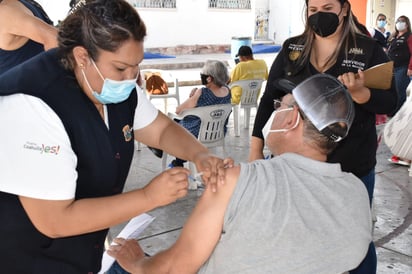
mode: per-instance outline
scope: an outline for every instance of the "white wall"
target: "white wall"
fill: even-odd
[[[303,32],[304,28],[304,10],[305,0],[297,0],[281,1],[270,1],[269,38],[274,40],[276,44],[282,44],[284,40],[292,36],[297,35]],[[273,34],[276,32],[276,35]]]
[[[208,9],[208,0],[177,0],[177,5],[176,9],[149,9],[141,8],[137,10],[146,24],[148,30],[148,34],[145,44],[145,48],[170,47],[181,45],[226,45],[231,44],[231,37],[254,37],[255,23],[255,7],[264,7],[264,1],[267,1],[270,10],[268,35],[270,40],[274,40],[276,44],[282,44],[284,40],[291,36],[302,33],[304,29],[304,6],[305,0],[252,0],[252,10]],[[69,0],[38,0],[55,23],[60,19],[64,19],[69,9]],[[397,16],[403,14],[408,15],[412,21],[412,0],[397,0],[396,9]],[[385,0],[389,2],[394,0]],[[273,36],[276,31],[276,37]]]
[[[54,24],[58,24],[58,20],[63,20],[66,16],[70,8],[69,6],[70,0],[36,0],[43,8],[54,23]]]
[[[397,4],[396,9],[395,16],[394,20],[396,20],[398,17],[403,15],[406,16],[412,21],[412,0],[397,0]]]
[[[253,37],[255,20],[254,11],[254,0],[252,0],[252,10],[230,10],[208,9],[208,0],[177,0],[177,5],[176,9],[157,9],[139,8],[138,11],[147,26],[148,34],[145,43],[145,48],[158,47],[168,47],[180,45],[185,45],[230,44],[232,36],[241,37]],[[64,19],[70,9],[69,4],[70,0],[37,0],[43,7],[56,25],[58,20]]]
[[[207,5],[207,0],[181,0],[177,2],[177,8],[168,10],[144,9],[137,9],[146,24],[148,30],[148,34],[145,44],[146,47],[166,47],[180,45],[185,45],[230,44],[232,36],[243,37],[253,37],[254,33],[254,10],[219,10],[209,9]]]
[[[218,10],[208,9],[207,4],[207,0],[177,0],[177,9],[166,12],[157,10],[143,9],[138,10],[146,24],[148,29],[148,36],[146,40],[146,47],[160,47],[182,45],[205,44],[230,44],[232,36],[249,37],[254,37],[255,14],[254,10],[257,5],[264,6],[261,0],[252,1],[252,10]],[[303,11],[305,0],[264,0],[268,1],[270,10],[269,19],[269,40],[274,40],[276,44],[281,44],[284,40],[291,36],[296,35],[302,32],[304,28],[304,16]],[[276,31],[276,37],[273,35]]]

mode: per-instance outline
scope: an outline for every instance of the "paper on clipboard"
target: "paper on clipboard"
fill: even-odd
[[[131,238],[137,239],[140,234],[140,233],[156,218],[146,213],[139,215],[131,219],[116,237],[117,238],[119,237],[127,239],[133,239]],[[102,265],[101,269],[98,274],[104,274],[111,266],[114,263],[115,259],[107,254],[107,252],[104,252],[102,259]]]
[[[393,60],[388,62],[384,63],[374,66],[363,71],[365,79],[365,86],[369,88],[384,89],[382,90],[389,89],[391,86],[393,74],[393,68],[394,64]]]

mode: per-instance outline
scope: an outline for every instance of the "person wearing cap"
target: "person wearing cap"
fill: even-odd
[[[354,174],[342,172],[340,164],[326,163],[327,155],[348,133],[354,117],[354,106],[346,89],[336,78],[325,75],[316,75],[297,86],[291,94],[285,95],[281,101],[276,101],[271,118],[265,126],[266,142],[275,157],[269,160],[259,160],[252,163],[243,163],[227,170],[225,182],[215,194],[206,188],[186,223],[178,239],[170,248],[151,257],[146,257],[136,240],[115,239],[117,246],[111,246],[108,252],[130,273],[216,273],[329,273],[342,273],[356,267],[364,258],[371,240],[371,219],[368,195],[361,181]]]
[[[184,110],[197,107],[221,104],[230,104],[230,90],[227,84],[229,80],[229,73],[227,67],[223,62],[216,60],[207,60],[201,70],[200,76],[203,87],[193,89],[190,97],[176,108],[176,114],[180,114]],[[200,124],[201,122],[199,117],[192,116],[188,116],[178,122],[193,135],[197,138],[199,134]],[[169,168],[178,167],[183,167],[186,160],[178,158],[175,158],[168,166]]]
[[[262,79],[267,80],[268,76],[268,70],[266,62],[263,60],[254,60],[253,53],[251,47],[247,46],[241,46],[238,51],[236,55],[239,59],[239,63],[237,63],[235,67],[231,72],[230,81],[233,82],[240,80]],[[239,104],[241,99],[242,91],[241,87],[233,87],[231,90],[231,100],[232,104]]]

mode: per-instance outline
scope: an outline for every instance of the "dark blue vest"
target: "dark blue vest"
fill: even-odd
[[[126,128],[132,128],[135,109],[137,104],[137,95],[135,91],[126,101],[119,104],[107,104],[110,131],[105,125],[95,106],[81,89],[76,80],[73,73],[66,70],[59,64],[57,50],[53,49],[38,55],[29,61],[14,68],[0,76],[0,95],[23,93],[35,96],[41,99],[51,107],[62,121],[71,142],[72,148],[77,157],[78,162],[77,167],[78,177],[75,199],[101,197],[121,193],[128,174],[134,151],[133,132],[127,131]],[[16,195],[0,192],[0,235],[4,235],[0,249],[2,260],[1,272],[8,273],[95,273],[99,270],[107,230],[104,230],[77,236],[55,239],[49,238],[38,232],[29,220]],[[24,172],[24,166],[18,166],[16,172]],[[46,172],[48,167],[38,166]],[[57,185],[60,178],[55,177]]]
[[[408,42],[409,36],[410,38],[411,33],[406,33],[401,36],[397,38],[398,37],[394,37],[390,43],[388,54],[389,58],[394,61],[394,66],[395,68],[402,67],[407,67],[410,61],[410,56],[411,56],[409,47]]]
[[[376,39],[379,44],[384,48],[388,48],[387,37],[381,32],[377,29],[375,29],[375,32],[373,38]]]
[[[36,42],[32,40],[28,40],[24,45],[19,48],[15,50],[4,50],[0,49],[0,74],[1,74],[13,67],[19,64],[44,51],[43,45]],[[33,13],[33,15],[39,18],[49,24],[53,24],[52,23],[41,7],[34,4],[34,3],[23,0],[18,0]]]

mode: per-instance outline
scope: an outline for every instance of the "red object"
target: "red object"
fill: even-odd
[[[376,114],[376,125],[380,125],[386,123],[387,121],[387,115]]]

